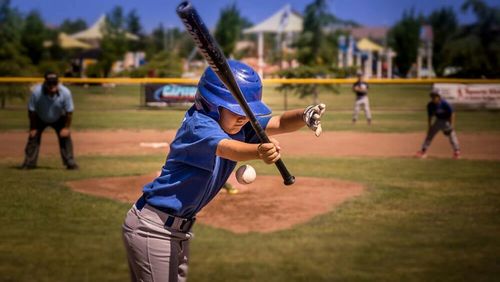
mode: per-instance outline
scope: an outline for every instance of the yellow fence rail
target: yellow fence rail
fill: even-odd
[[[194,79],[189,78],[60,78],[61,82],[65,83],[86,84],[148,84],[146,83],[161,84],[173,83],[176,84],[195,84],[198,82],[198,78]],[[481,84],[500,84],[500,79],[458,79],[438,78],[426,79],[368,79],[367,82],[373,84],[422,84],[445,83]],[[274,84],[350,84],[354,83],[357,79],[332,78],[334,79],[296,79],[274,78],[264,79],[263,82],[265,85]],[[43,77],[0,77],[0,83],[39,83],[43,81]]]

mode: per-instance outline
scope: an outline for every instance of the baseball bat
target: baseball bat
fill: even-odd
[[[221,49],[209,32],[205,24],[192,4],[188,1],[183,1],[178,6],[176,10],[178,15],[181,19],[187,30],[195,42],[198,48],[212,69],[237,101],[248,118],[257,135],[262,143],[270,143],[270,140],[253,113],[248,104],[241,90],[238,85],[226,59]],[[284,181],[284,185],[292,185],[295,181],[295,177],[290,174],[281,158],[275,163]]]

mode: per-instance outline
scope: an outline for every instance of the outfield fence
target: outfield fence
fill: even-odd
[[[452,104],[466,108],[481,109],[500,109],[500,79],[467,79],[445,78],[397,79],[379,79],[375,78],[365,80],[371,85],[399,85],[403,86],[418,85],[424,86],[428,85],[439,89],[444,97]],[[73,78],[61,77],[61,82],[68,84],[85,86],[90,85],[97,85],[105,87],[113,87],[117,85],[136,85],[140,87],[140,106],[171,106],[181,103],[193,103],[196,89],[199,78],[131,78],[127,77],[113,78]],[[267,78],[262,80],[265,86],[300,85],[317,85],[350,86],[358,79],[354,78]],[[28,85],[43,82],[43,77],[0,77],[0,83],[11,88],[15,88],[19,85]],[[284,108],[288,108],[288,95],[292,90],[283,88]],[[0,93],[1,107],[5,106],[5,96]]]

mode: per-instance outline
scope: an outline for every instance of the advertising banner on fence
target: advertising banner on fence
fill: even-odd
[[[148,106],[173,106],[191,104],[194,102],[195,95],[197,90],[197,86],[195,85],[161,84],[146,84],[144,87],[144,94],[145,104]]]
[[[500,109],[500,84],[459,84],[437,83],[432,87],[439,89],[443,97],[449,102],[454,105],[462,106],[472,108]]]

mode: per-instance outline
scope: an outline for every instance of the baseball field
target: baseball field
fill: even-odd
[[[327,111],[322,121],[324,132],[318,139],[308,130],[276,137],[281,142],[283,159],[297,179],[297,186],[280,187],[276,168],[257,161],[248,162],[257,170],[257,180],[251,185],[238,187],[241,193],[231,195],[221,192],[200,216],[191,245],[190,281],[498,281],[500,272],[500,111],[457,111],[457,134],[462,147],[462,158],[454,161],[448,140],[441,134],[436,137],[425,160],[413,158],[425,136],[429,85],[372,85],[369,95],[373,113],[373,125],[366,125],[362,116],[356,125],[351,124],[351,115],[354,96],[348,86],[339,86],[339,93],[321,92],[318,99],[327,105]],[[128,281],[128,270],[121,235],[121,224],[127,211],[145,183],[152,179],[164,162],[171,141],[184,115],[184,109],[147,109],[140,106],[139,85],[119,85],[113,88],[70,86],[75,103],[72,131],[76,159],[81,169],[67,172],[62,165],[54,132],[50,129],[44,133],[38,168],[34,170],[19,170],[27,137],[28,120],[25,101],[13,100],[0,113],[0,281]],[[278,114],[284,111],[283,95],[267,85],[264,94],[264,101]],[[301,99],[289,93],[288,108],[303,108],[312,102],[310,98]]]

